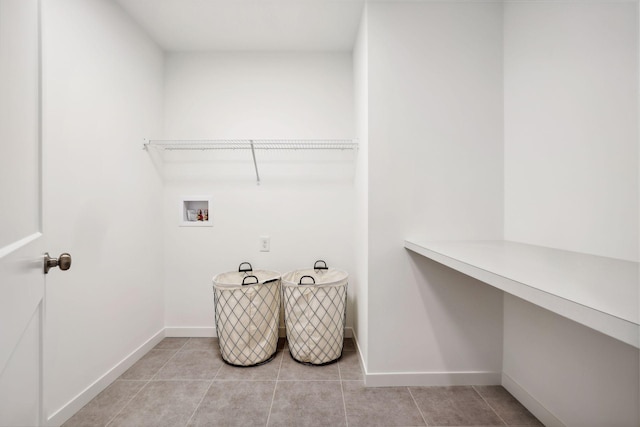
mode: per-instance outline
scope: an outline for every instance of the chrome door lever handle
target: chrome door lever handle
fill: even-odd
[[[51,258],[49,253],[45,253],[44,258],[44,274],[48,274],[49,270],[54,267],[58,267],[64,271],[68,270],[71,266],[71,262],[72,260],[70,254],[66,253],[62,253],[58,258]]]

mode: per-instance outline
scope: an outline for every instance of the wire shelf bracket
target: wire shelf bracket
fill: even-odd
[[[255,146],[253,141],[250,141],[250,144],[253,161],[256,175],[257,185],[260,185],[260,180],[258,168],[256,160],[255,151]]]

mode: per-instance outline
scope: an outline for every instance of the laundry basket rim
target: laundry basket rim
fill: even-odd
[[[245,272],[231,271],[218,274],[212,278],[213,285],[219,288],[230,288],[234,289],[239,288],[247,288],[264,284],[270,282],[280,280],[282,276],[280,272],[272,270],[266,270],[262,269],[260,270],[256,270]],[[258,279],[258,283],[251,283],[243,286],[242,283],[243,279],[249,276],[256,276]]]
[[[345,270],[330,268],[326,270],[320,270],[320,272],[311,268],[309,269],[303,269],[290,271],[282,275],[281,280],[282,286],[298,286],[300,277],[305,276],[311,276],[315,281],[315,286],[344,286],[348,281],[349,275]],[[326,282],[322,279],[329,279]],[[314,285],[305,285],[309,287]]]

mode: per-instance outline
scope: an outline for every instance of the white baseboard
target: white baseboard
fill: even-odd
[[[373,373],[368,371],[356,333],[352,328],[349,328],[359,354],[365,386],[370,387],[409,386],[441,386],[464,385],[499,385],[501,382],[501,373],[488,371],[464,372],[410,372],[388,373]]]
[[[160,342],[165,336],[164,327],[127,356],[93,383],[62,407],[47,417],[47,426],[60,426],[119,377],[136,362]]]
[[[217,337],[215,327],[165,327],[165,336],[168,337]]]
[[[365,384],[366,386],[366,381],[367,369],[365,361],[363,357],[363,353],[361,349],[361,347],[354,329],[353,328],[349,328],[351,331],[351,337],[353,338],[355,346],[356,347],[360,362],[360,364],[363,376],[363,379],[365,379]]]
[[[526,408],[547,427],[566,427],[565,424],[556,417],[548,410],[536,399],[525,390],[525,389],[506,373],[502,373],[502,386],[508,391]]]

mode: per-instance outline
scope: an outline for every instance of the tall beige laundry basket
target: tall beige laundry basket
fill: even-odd
[[[230,365],[245,367],[259,365],[270,361],[276,356],[279,326],[281,277],[279,272],[265,270],[253,270],[250,263],[242,262],[236,272],[223,273],[215,276],[213,282],[216,327],[222,359]]]
[[[282,276],[282,288],[286,331],[289,350],[293,359],[303,364],[318,365],[324,365],[336,362],[342,355],[343,348],[348,279],[348,274],[342,270],[329,269],[324,261],[320,260],[314,264],[314,269],[299,270],[288,273]]]

